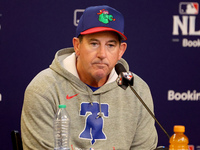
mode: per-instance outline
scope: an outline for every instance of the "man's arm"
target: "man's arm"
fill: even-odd
[[[36,87],[32,86],[34,87],[28,87],[25,93],[24,102],[22,111],[21,122],[21,130],[23,146],[24,149],[38,149],[36,150],[41,149],[39,150],[46,149],[53,149],[54,142],[53,133],[53,122],[55,111],[55,105],[53,101],[54,100],[50,101],[50,96],[45,96],[46,90],[44,87]]]

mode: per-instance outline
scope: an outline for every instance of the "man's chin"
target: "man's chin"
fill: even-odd
[[[98,69],[104,69],[108,66],[107,65],[102,63],[102,65],[100,62],[99,64],[95,64],[95,67]]]
[[[100,80],[106,78],[107,78],[107,73],[104,72],[106,71],[96,71],[94,76],[96,80]]]

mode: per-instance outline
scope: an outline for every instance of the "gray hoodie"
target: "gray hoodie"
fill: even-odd
[[[73,48],[67,48],[61,50],[56,53],[55,58],[49,68],[42,71],[34,78],[28,86],[25,92],[24,102],[22,111],[21,122],[21,129],[23,145],[24,150],[31,149],[38,150],[49,149],[53,149],[54,145],[53,124],[54,117],[59,104],[64,104],[68,107],[66,109],[71,118],[70,137],[70,146],[71,150],[88,150],[92,149],[97,150],[148,150],[155,149],[157,144],[157,134],[154,121],[147,111],[128,87],[125,91],[117,85],[116,81],[117,75],[114,69],[111,72],[107,83],[94,92],[84,83],[80,80],[75,66],[76,60]],[[134,88],[142,98],[150,109],[153,111],[153,102],[149,87],[141,78],[134,74]],[[125,66],[126,70],[130,69],[124,58],[119,61]]]

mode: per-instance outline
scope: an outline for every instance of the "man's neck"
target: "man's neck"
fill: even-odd
[[[82,78],[82,77],[78,72],[80,80],[86,84],[93,87],[101,87],[102,86],[107,82],[108,76],[105,78],[103,78],[99,80],[97,80],[93,78],[88,78],[90,77],[86,78]]]

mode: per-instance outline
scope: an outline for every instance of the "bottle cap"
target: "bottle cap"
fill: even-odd
[[[59,105],[59,108],[66,108],[66,105]]]
[[[183,132],[184,134],[185,130],[185,126],[181,125],[175,125],[174,128],[174,132]]]

